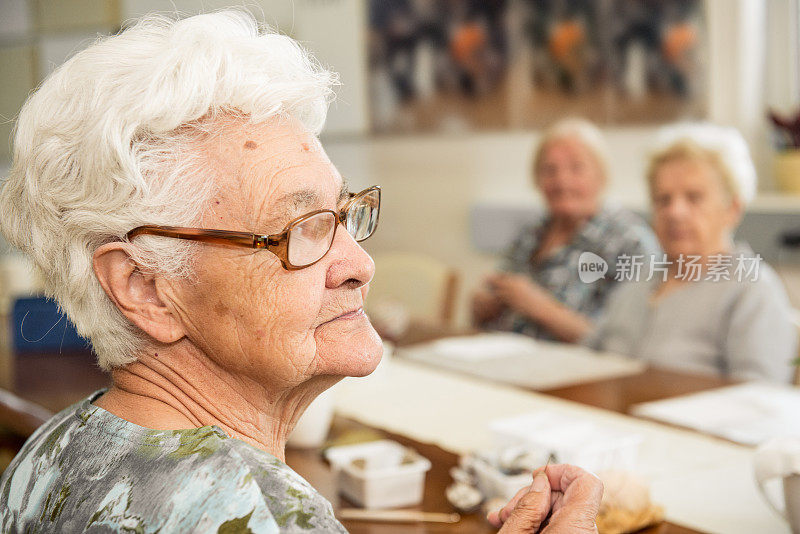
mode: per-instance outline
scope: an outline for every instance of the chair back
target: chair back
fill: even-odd
[[[36,404],[21,398],[11,392],[4,389],[0,389],[0,425],[10,430],[24,438],[28,437],[40,426],[53,416],[52,412]]]
[[[800,340],[800,310],[792,307],[792,321],[798,331],[798,340]],[[793,384],[796,386],[800,386],[800,364],[795,364],[795,369],[793,379]],[[798,344],[798,355],[797,353],[798,362],[800,362],[800,341]]]
[[[416,253],[394,252],[373,255],[376,266],[376,273],[371,284],[366,308],[388,301],[399,303],[405,308],[412,319],[421,320],[445,327],[452,325],[454,317],[459,278],[457,271],[438,259]]]

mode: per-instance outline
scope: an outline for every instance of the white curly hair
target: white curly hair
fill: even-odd
[[[215,186],[203,177],[201,160],[190,144],[204,134],[203,119],[228,113],[256,123],[274,116],[292,116],[317,135],[322,128],[338,77],[322,67],[292,39],[263,27],[245,10],[227,10],[178,20],[148,15],[118,35],[101,38],[57,68],[25,102],[15,126],[12,168],[0,192],[0,228],[10,243],[29,255],[45,283],[46,294],[54,299],[76,326],[78,332],[90,340],[101,367],[109,369],[133,362],[147,344],[147,336],[131,324],[104,293],[93,271],[92,255],[101,244],[122,240],[130,229],[146,224],[191,226],[200,216]],[[133,246],[134,261],[148,271],[172,277],[191,276],[191,254],[196,244],[144,235]]]

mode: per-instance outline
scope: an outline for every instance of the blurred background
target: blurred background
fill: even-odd
[[[560,118],[579,115],[602,127],[610,148],[610,181],[606,198],[646,215],[648,210],[643,169],[655,129],[668,122],[685,119],[710,121],[739,128],[749,142],[759,171],[759,195],[747,214],[738,234],[780,271],[796,307],[800,307],[800,254],[795,247],[800,226],[800,187],[776,178],[776,162],[786,153],[767,119],[768,110],[795,115],[800,105],[799,0],[264,0],[241,3],[266,23],[303,42],[324,63],[340,73],[342,82],[322,136],[325,148],[354,191],[373,183],[383,186],[384,200],[380,230],[365,246],[377,257],[396,252],[421,254],[459,271],[448,313],[453,324],[464,325],[468,319],[466,298],[485,273],[491,270],[521,224],[542,204],[530,181],[531,152],[540,130]],[[193,14],[228,6],[232,1],[80,0],[1,0],[0,11],[0,177],[6,174],[11,158],[10,139],[14,118],[29,92],[58,65],[100,35],[116,32],[138,16],[150,12]],[[27,272],[24,260],[0,242],[0,312],[10,314],[12,299],[36,290],[37,282]]]

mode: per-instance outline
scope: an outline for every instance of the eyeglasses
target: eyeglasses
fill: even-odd
[[[381,191],[379,186],[373,186],[358,193],[350,193],[350,197],[339,212],[325,209],[313,211],[290,221],[279,234],[261,235],[246,232],[153,225],[140,226],[127,233],[127,238],[131,240],[140,235],[152,235],[197,241],[214,244],[266,250],[278,256],[285,270],[298,270],[310,266],[321,260],[331,248],[339,225],[343,225],[356,242],[362,242],[371,236],[377,228],[380,208]]]

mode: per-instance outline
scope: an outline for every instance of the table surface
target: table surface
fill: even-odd
[[[381,432],[388,438],[414,449],[431,461],[432,469],[427,473],[423,502],[420,506],[409,508],[429,512],[453,512],[452,508],[445,498],[445,489],[452,481],[448,471],[458,463],[458,456],[434,445],[421,443],[397,434]],[[353,534],[426,533],[442,533],[446,532],[472,534],[493,533],[497,531],[484,518],[481,512],[461,516],[461,521],[453,525],[435,524],[395,524],[361,521],[342,521],[346,528]],[[334,477],[326,464],[317,451],[307,451],[287,449],[286,462],[334,504],[335,509],[353,506],[337,494]],[[666,522],[640,531],[643,534],[691,534],[699,531]],[[334,424],[334,428],[360,427],[360,424],[346,419],[337,418]]]
[[[13,392],[24,398],[35,402],[53,411],[58,411],[109,383],[108,376],[97,367],[92,356],[87,352],[72,352],[61,354],[25,354],[16,356],[13,365]],[[719,378],[699,376],[660,369],[650,368],[641,374],[598,381],[540,392],[552,396],[622,413],[628,413],[632,404],[661,399],[727,385],[732,382]],[[418,442],[402,436],[380,431],[384,435],[416,450],[432,461],[432,468],[427,474],[424,501],[417,509],[434,512],[449,512],[453,510],[445,500],[444,491],[451,481],[448,469],[457,464],[458,456],[434,445]],[[394,524],[360,521],[343,522],[351,533],[446,532],[473,533],[495,532],[480,513],[464,515],[458,524],[450,525],[422,524]],[[350,505],[337,496],[332,472],[317,450],[306,451],[289,449],[286,457],[287,463],[315,487],[337,507]],[[641,532],[665,534],[684,534],[698,531],[666,522]],[[338,417],[334,428],[343,429],[364,425]]]

